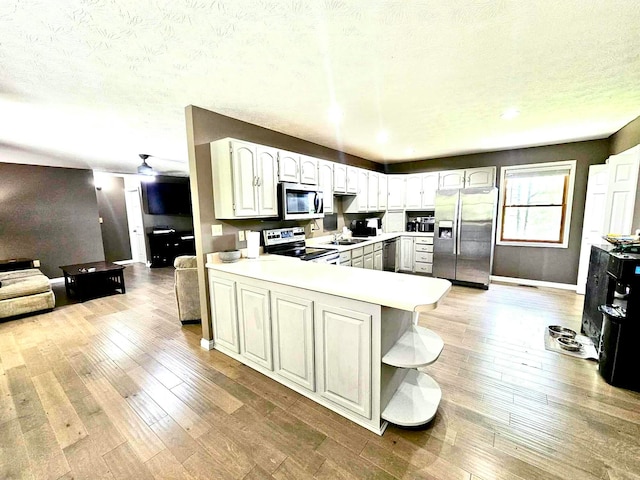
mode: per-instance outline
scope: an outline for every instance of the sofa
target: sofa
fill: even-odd
[[[43,310],[50,310],[54,308],[55,304],[55,296],[52,290],[48,277],[41,273],[39,269],[33,268],[28,269],[0,272],[0,318],[4,318],[27,314]]]
[[[175,291],[179,318],[182,324],[197,323],[201,322],[201,316],[199,290],[197,272],[197,261],[195,256],[185,255],[176,257],[174,261],[175,273]]]

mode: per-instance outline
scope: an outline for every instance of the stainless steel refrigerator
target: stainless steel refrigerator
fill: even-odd
[[[439,190],[436,195],[435,208],[435,223],[433,257],[433,276],[448,279],[455,282],[488,289],[492,266],[496,223],[497,197],[497,188],[475,188],[444,190]]]

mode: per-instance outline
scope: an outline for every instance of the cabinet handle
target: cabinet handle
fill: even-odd
[[[257,177],[257,186],[262,186],[262,182],[261,177]]]
[[[258,177],[256,176],[254,176],[253,186],[257,186],[258,184]]]

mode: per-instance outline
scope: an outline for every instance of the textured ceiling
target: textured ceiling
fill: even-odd
[[[325,1],[285,0],[150,0],[1,0],[0,13],[0,161],[36,162],[43,151],[60,164],[116,171],[132,171],[139,162],[138,152],[183,162],[151,160],[166,170],[185,169],[187,157],[184,106],[191,104],[376,161],[386,162],[606,137],[640,114],[640,2],[636,0],[443,1],[393,0]],[[326,119],[330,103],[340,104],[345,116],[337,128]],[[506,107],[517,107],[522,115],[508,122],[499,116]],[[386,145],[375,141],[381,127],[390,133]]]

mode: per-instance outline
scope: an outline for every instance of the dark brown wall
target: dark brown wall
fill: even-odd
[[[0,258],[26,257],[40,259],[42,272],[51,278],[59,277],[63,274],[58,267],[62,265],[104,260],[103,244],[98,220],[99,216],[92,170],[47,167],[6,163],[0,163]]]
[[[639,144],[640,144],[640,117],[636,118],[610,137],[610,154],[617,154],[629,149]]]
[[[493,273],[495,275],[569,284],[576,284],[588,173],[589,165],[604,163],[609,154],[609,140],[598,140],[496,152],[492,152],[388,165],[387,173],[408,173],[491,166],[498,166],[497,178],[500,179],[500,167],[515,165],[576,159],[577,163],[570,231],[569,246],[565,248],[522,247],[495,245]]]
[[[124,190],[124,179],[121,177],[109,176],[101,176],[100,181],[100,188],[96,193],[100,218],[102,219],[101,228],[105,259],[110,262],[131,259],[131,249],[127,218],[126,205]]]

